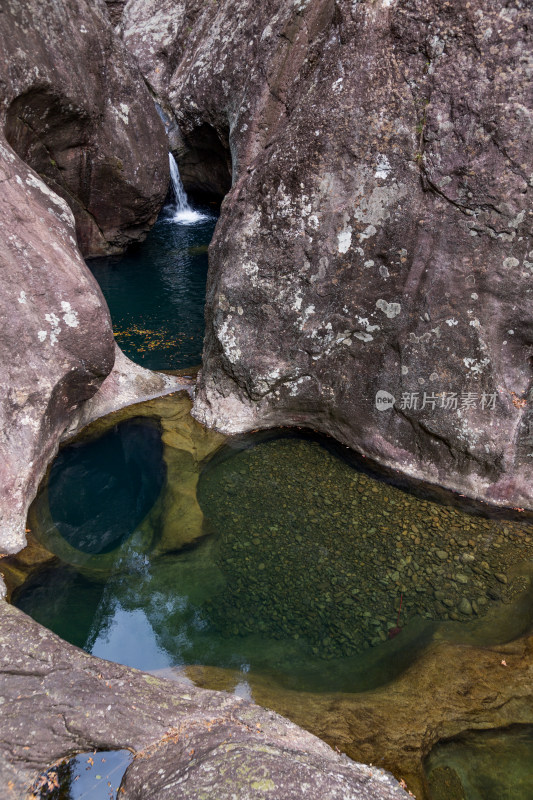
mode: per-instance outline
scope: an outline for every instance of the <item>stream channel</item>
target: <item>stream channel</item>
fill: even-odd
[[[68,641],[97,656],[203,686],[230,690],[282,712],[358,760],[371,760],[411,779],[418,796],[441,800],[524,800],[532,798],[533,730],[522,715],[478,714],[466,696],[458,705],[471,721],[449,725],[446,739],[428,754],[424,724],[437,727],[451,707],[445,684],[453,688],[463,655],[479,658],[504,642],[520,641],[531,628],[533,605],[530,576],[533,559],[533,531],[528,523],[463,510],[456,502],[440,503],[426,495],[410,493],[371,473],[362,460],[334,441],[307,431],[280,430],[228,439],[201,428],[189,415],[190,401],[184,393],[139,405],[95,424],[77,440],[61,449],[29,513],[30,544],[38,567],[11,593],[14,604]],[[181,208],[176,194],[144,243],[117,260],[90,264],[110,307],[118,343],[130,358],[149,368],[179,369],[197,366],[201,358],[208,245],[217,219],[214,212]],[[387,730],[400,698],[407,727],[420,728],[418,766],[412,764]],[[385,729],[375,736],[382,762],[368,743],[358,744],[363,706],[371,726],[381,719]],[[421,669],[430,670],[436,697],[420,697]],[[495,656],[493,681],[497,687],[505,661]],[[77,794],[45,795],[75,799]],[[486,727],[486,734],[469,731]]]

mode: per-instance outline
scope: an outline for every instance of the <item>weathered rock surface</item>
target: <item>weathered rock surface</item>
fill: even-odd
[[[21,800],[41,771],[60,758],[93,749],[129,748],[137,755],[123,780],[124,799],[173,798],[219,800],[248,797],[290,800],[303,797],[319,800],[400,800],[408,796],[392,776],[376,768],[357,764],[330,749],[326,744],[276,714],[229,695],[181,685],[91,657],[52,634],[14,608],[0,600],[0,678],[2,710],[0,717],[0,778],[5,800]]]
[[[105,0],[106,5],[108,10],[109,16],[113,25],[117,25],[120,21],[123,11],[126,0]]]
[[[531,48],[528,4],[514,0],[503,6],[495,0],[438,2],[417,0],[267,2],[261,5],[245,0],[204,4],[194,0],[127,0],[122,17],[123,36],[166,110],[172,110],[182,132],[185,182],[192,189],[198,179],[187,152],[204,147],[209,135],[213,161],[230,152],[233,187],[226,197],[211,250],[204,366],[194,412],[199,419],[228,433],[281,424],[304,424],[323,430],[370,457],[412,476],[500,504],[531,507],[532,451],[531,380],[533,246],[531,240]],[[396,403],[375,407],[378,390],[394,396]]]
[[[24,545],[24,526],[27,508],[62,433],[82,402],[93,396],[114,365],[115,352],[109,312],[94,278],[85,266],[79,248],[87,255],[119,251],[130,241],[141,237],[154,219],[167,189],[168,169],[164,129],[136,66],[112,32],[105,7],[99,3],[50,1],[34,3],[5,2],[0,10],[0,79],[2,102],[0,113],[0,262],[1,272],[0,313],[5,323],[0,343],[0,371],[4,388],[0,408],[0,552],[14,552]],[[152,378],[152,392],[166,381],[161,378]],[[130,389],[139,388],[138,377],[130,383]],[[119,389],[126,389],[123,373]]]
[[[3,102],[0,118],[0,126],[13,150],[42,176],[48,185],[68,202],[75,215],[78,244],[85,256],[120,252],[131,242],[143,237],[155,220],[168,188],[168,162],[166,136],[149,94],[132,58],[113,33],[105,5],[83,1],[46,0],[33,3],[9,2],[3,5],[0,23],[0,43],[4,57],[0,66]]]
[[[15,552],[24,545],[24,528],[27,509],[48,462],[57,448],[59,437],[77,406],[95,393],[114,363],[114,342],[107,306],[77,248],[72,214],[65,201],[55,194],[6,147],[0,144],[2,192],[0,199],[0,257],[1,273],[0,314],[6,322],[0,341],[0,363],[4,389],[0,403],[0,551]]]
[[[113,369],[103,382],[95,395],[81,406],[73,416],[69,426],[64,432],[63,439],[71,437],[96,420],[113,412],[131,405],[183,390],[193,394],[193,380],[165,374],[146,369],[131,361],[115,343],[115,359]]]

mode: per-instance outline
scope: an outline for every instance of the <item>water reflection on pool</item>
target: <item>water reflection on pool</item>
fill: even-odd
[[[297,690],[358,692],[388,682],[412,662],[438,629],[455,639],[471,634],[495,609],[504,608],[528,587],[527,577],[513,572],[516,565],[531,558],[533,545],[528,526],[467,515],[458,509],[418,499],[357,470],[315,437],[303,434],[241,439],[238,448],[224,448],[201,469],[197,491],[175,497],[175,486],[167,484],[145,520],[130,520],[128,535],[124,535],[125,514],[116,515],[120,536],[112,538],[108,516],[101,536],[117,546],[88,554],[85,542],[87,525],[95,532],[102,519],[98,492],[92,504],[87,487],[97,486],[104,453],[107,468],[127,484],[134,469],[137,495],[147,492],[138,477],[138,460],[113,456],[112,446],[123,455],[131,450],[136,426],[118,426],[112,435],[75,446],[70,461],[66,450],[37,502],[42,525],[33,532],[41,542],[64,560],[32,576],[15,595],[16,604],[43,624],[95,655],[147,670],[199,664],[237,669],[244,686],[250,671],[271,675],[278,683]],[[68,547],[62,542],[57,523],[64,517],[60,501],[68,505],[84,486],[86,523],[69,530]],[[186,503],[195,504],[197,496],[203,513],[200,534],[184,547],[172,541],[172,531],[187,515]],[[508,639],[520,634],[531,621],[528,603],[505,628]],[[483,631],[484,641],[501,641],[502,629],[491,625]],[[162,548],[162,532],[171,515],[170,538]],[[145,480],[152,481],[154,468],[145,469]]]

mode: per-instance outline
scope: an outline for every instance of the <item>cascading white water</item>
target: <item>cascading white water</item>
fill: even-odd
[[[191,208],[181,180],[177,163],[171,152],[169,152],[169,159],[171,182],[171,188],[173,200],[172,205],[173,214],[172,219],[183,224],[190,224],[202,220],[206,216]]]

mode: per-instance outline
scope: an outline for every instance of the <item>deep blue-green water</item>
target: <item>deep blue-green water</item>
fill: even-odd
[[[62,538],[68,542],[70,563],[60,561],[30,577],[13,599],[16,605],[65,639],[98,656],[142,669],[153,670],[199,664],[230,668],[239,671],[244,685],[249,671],[262,672],[295,689],[354,690],[381,684],[406,667],[430,636],[435,624],[429,619],[414,619],[407,634],[387,642],[386,628],[395,626],[400,588],[393,582],[384,591],[379,588],[380,564],[369,574],[358,565],[357,525],[344,541],[335,542],[351,508],[342,509],[342,518],[332,518],[328,495],[337,497],[337,479],[343,486],[359,473],[318,444],[301,436],[254,442],[244,438],[237,450],[225,450],[201,475],[197,494],[206,519],[206,536],[197,543],[178,552],[157,553],[159,514],[141,531],[138,526],[161,485],[161,448],[155,423],[137,418],[119,425],[98,439],[65,447],[55,463],[39,506],[45,512],[44,529],[34,531],[44,544],[60,556],[65,554]],[[362,581],[371,595],[358,597]],[[425,611],[415,599],[412,615]],[[373,601],[371,620],[361,619]]]
[[[62,537],[71,545],[85,553],[94,554],[108,553],[118,547],[143,519],[154,504],[161,490],[165,478],[166,470],[162,455],[163,449],[158,425],[150,419],[140,418],[130,420],[110,430],[96,441],[72,444],[60,452],[51,469],[48,493],[50,513]],[[91,463],[91,469],[87,470],[87,463]]]
[[[204,515],[205,536],[190,546],[163,553],[158,549],[163,514],[174,514],[171,487],[143,522],[162,485],[161,444],[155,423],[135,418],[96,440],[64,448],[38,501],[41,524],[33,533],[63,560],[32,576],[14,596],[15,604],[69,641],[102,658],[149,670],[198,664],[229,668],[240,673],[243,683],[249,672],[261,673],[292,689],[320,691],[362,691],[389,681],[410,665],[441,624],[452,626],[455,639],[492,609],[512,599],[522,585],[511,580],[505,586],[495,577],[508,567],[506,539],[511,539],[516,557],[530,557],[531,543],[520,525],[476,518],[454,508],[419,499],[365,475],[317,440],[304,434],[243,437],[237,447],[225,447],[203,468],[196,493]],[[531,623],[531,602],[505,623],[503,638],[512,638]],[[484,641],[501,641],[502,631],[492,625]]]
[[[201,361],[204,330],[204,306],[208,262],[207,249],[212,237],[217,218],[217,214],[207,208],[191,221],[176,221],[167,206],[144,242],[133,247],[122,258],[94,259],[87,262],[102,290],[110,310],[117,342],[126,355],[138,364],[151,369],[180,369],[198,365]]]

